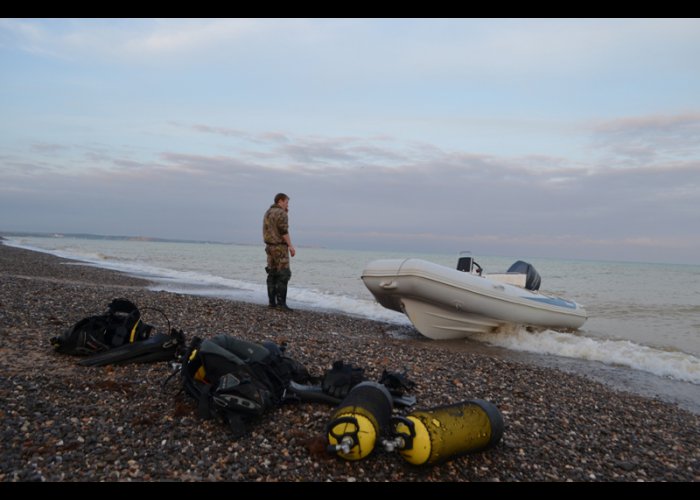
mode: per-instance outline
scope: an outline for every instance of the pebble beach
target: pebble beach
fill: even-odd
[[[53,256],[0,245],[0,438],[3,444],[0,471],[0,482],[55,481],[75,482],[102,481],[391,482],[527,482],[538,481],[553,482],[692,482],[700,480],[700,416],[667,402],[618,391],[578,375],[478,353],[448,349],[439,342],[420,338],[395,338],[388,324],[344,315],[298,310],[289,313],[255,304],[147,290],[147,281]],[[162,310],[172,327],[183,330],[188,339],[226,333],[255,342],[266,340],[287,344],[286,354],[305,365],[312,374],[320,375],[339,359],[363,368],[368,379],[377,381],[384,370],[404,371],[415,384],[416,408],[426,408],[479,398],[496,404],[506,424],[502,440],[494,447],[433,466],[419,467],[408,464],[398,454],[379,451],[358,462],[345,461],[325,453],[325,428],[334,407],[320,403],[288,402],[261,418],[246,436],[233,440],[222,421],[199,419],[195,402],[181,391],[177,376],[166,382],[173,370],[167,362],[110,367],[81,367],[78,358],[54,352],[48,341],[84,317],[104,313],[111,299],[125,297],[141,307]],[[143,319],[164,331],[167,325],[161,315],[150,312]]]

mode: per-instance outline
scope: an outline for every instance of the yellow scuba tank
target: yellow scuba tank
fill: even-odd
[[[328,451],[347,460],[358,460],[366,457],[373,451],[382,431],[389,429],[393,402],[391,395],[385,386],[376,382],[364,381],[353,387],[332,414],[331,419],[327,426]]]
[[[398,450],[404,459],[414,465],[436,464],[467,453],[484,450],[496,445],[501,439],[504,428],[503,418],[496,406],[484,400],[475,399],[450,405],[424,410],[413,411],[405,417],[393,417],[392,422],[393,440],[382,441],[387,451]]]

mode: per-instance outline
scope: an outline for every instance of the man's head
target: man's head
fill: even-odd
[[[289,198],[286,194],[282,193],[278,193],[275,197],[274,200],[275,204],[279,205],[281,207],[286,210],[288,209]]]

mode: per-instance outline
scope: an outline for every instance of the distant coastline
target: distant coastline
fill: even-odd
[[[190,243],[228,244],[241,244],[239,243],[227,243],[218,241],[200,240],[175,239],[161,238],[145,236],[109,235],[103,235],[88,233],[69,233],[47,232],[32,232],[10,231],[0,231],[0,237],[5,236],[38,237],[48,237],[61,238],[66,237],[86,239],[109,240],[142,241],[165,242]]]
[[[89,233],[70,233],[48,232],[0,231],[0,240],[6,239],[4,237],[16,236],[21,237],[73,238],[99,240],[132,241],[177,243],[200,244],[234,245],[245,246],[263,246],[262,242],[257,243],[226,242],[211,240],[198,240],[182,239],[162,238],[146,236],[110,235],[104,235]],[[326,247],[311,245],[300,245],[299,248],[324,248]]]

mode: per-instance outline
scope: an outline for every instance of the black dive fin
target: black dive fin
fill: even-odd
[[[299,384],[291,380],[283,398],[285,400],[296,400],[306,402],[318,402],[327,403],[332,405],[336,405],[340,404],[342,400],[323,392],[321,386]],[[407,407],[412,406],[417,402],[415,396],[397,395],[391,395],[394,405]]]
[[[156,333],[147,339],[140,341],[99,352],[83,359],[78,364],[84,366],[101,366],[113,364],[139,363],[143,362],[164,361],[170,360],[175,358],[175,353],[178,346],[178,341],[173,336],[160,333]]]

